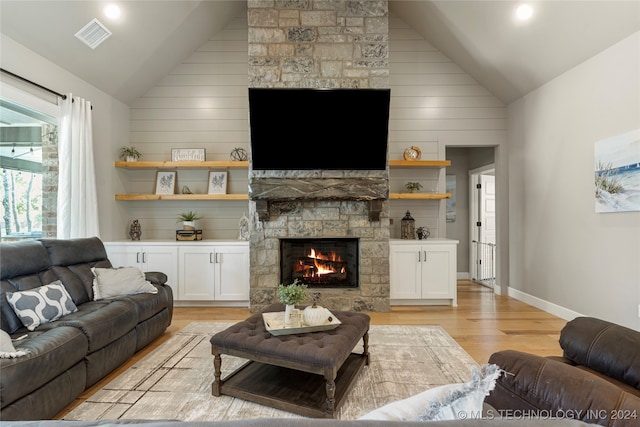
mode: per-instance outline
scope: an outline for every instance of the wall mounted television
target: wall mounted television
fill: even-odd
[[[385,170],[387,165],[390,89],[321,89],[299,88],[249,88],[250,141],[252,166],[253,170]]]

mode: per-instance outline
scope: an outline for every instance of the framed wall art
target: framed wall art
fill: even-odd
[[[171,160],[175,162],[184,161],[205,161],[206,155],[204,148],[171,148]]]
[[[163,195],[174,194],[176,189],[177,179],[177,171],[157,171],[155,189],[155,194]]]
[[[637,196],[640,190],[640,130],[636,130],[595,142],[595,205],[597,213],[612,212],[640,211],[640,200]]]
[[[227,172],[213,171],[209,171],[208,188],[208,194],[226,194],[227,188]]]

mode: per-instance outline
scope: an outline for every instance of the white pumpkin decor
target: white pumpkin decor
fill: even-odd
[[[318,305],[314,302],[312,306],[309,306],[304,309],[302,314],[304,323],[310,326],[317,326],[326,324],[332,321],[331,314],[329,310]]]

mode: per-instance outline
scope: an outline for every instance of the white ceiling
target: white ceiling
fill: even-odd
[[[117,23],[104,18],[101,10],[107,1],[62,1],[0,0],[0,32],[127,104],[142,96],[172,69],[220,30],[233,18],[246,12],[246,0],[114,1],[122,6],[124,16]],[[527,24],[516,24],[512,17],[517,1],[472,1],[390,0],[390,11],[401,18],[499,98],[508,104],[640,29],[640,0],[592,0],[588,1],[530,0],[535,9],[534,17]],[[93,18],[97,18],[114,34],[96,49],[91,50],[73,35]],[[64,92],[67,88],[52,88]]]

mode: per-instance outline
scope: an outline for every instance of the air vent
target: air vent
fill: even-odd
[[[105,40],[113,34],[100,22],[95,18],[91,21],[75,34],[76,37],[87,45],[92,49],[94,49],[98,46]]]

